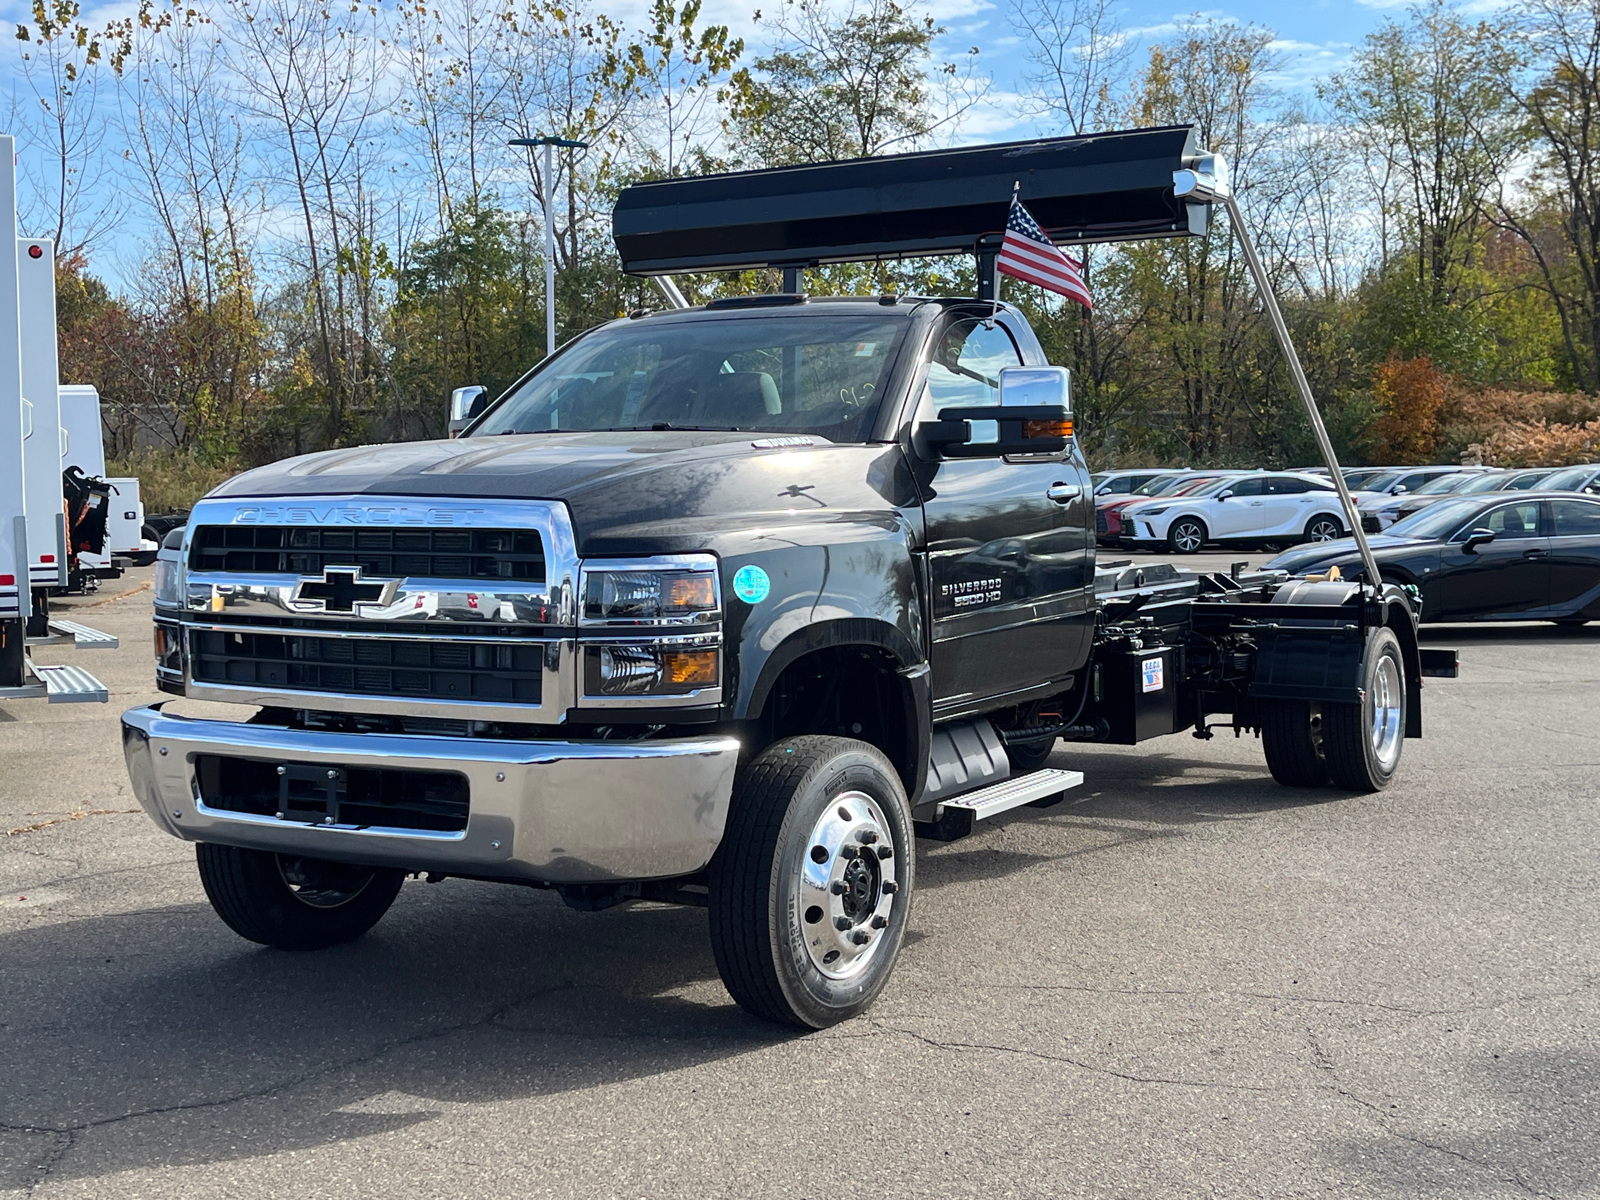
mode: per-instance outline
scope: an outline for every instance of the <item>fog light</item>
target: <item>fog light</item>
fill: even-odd
[[[662,679],[662,663],[659,655],[648,647],[619,646],[599,648],[599,692],[609,695],[650,693]]]

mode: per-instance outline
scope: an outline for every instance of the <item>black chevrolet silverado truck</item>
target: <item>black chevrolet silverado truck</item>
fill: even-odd
[[[1059,742],[1135,742],[1213,724],[1259,732],[1272,773],[1285,785],[1377,790],[1394,776],[1405,737],[1419,735],[1422,667],[1412,600],[1397,588],[1262,575],[1194,575],[1161,563],[1096,565],[1091,488],[1072,429],[1066,371],[1049,365],[1029,324],[982,283],[979,298],[806,298],[801,269],[852,253],[837,234],[788,224],[779,245],[746,252],[786,268],[786,292],[634,314],[576,337],[447,440],[328,451],[249,471],[212,492],[163,548],[154,600],[159,687],[176,696],[248,706],[240,721],[137,708],[123,718],[127,765],[144,808],[170,834],[196,842],[200,877],[218,914],[243,937],[282,948],[316,949],[358,937],[384,914],[408,873],[550,887],[578,909],[649,899],[707,906],[716,960],[731,995],[763,1017],[818,1028],[862,1010],[884,986],[910,922],[918,835],[951,840],[996,813],[1057,802],[1080,778]],[[773,237],[729,228],[713,202],[782,171],[630,188],[617,210],[617,240],[630,271],[660,273],[645,243],[688,243],[683,263],[723,267],[730,244]],[[1172,236],[1196,231],[1170,177],[1194,151],[1189,130],[1125,134],[1124,157],[1153,159]],[[809,213],[828,207],[791,176],[772,185]],[[1063,169],[1105,173],[1074,141],[1055,154]],[[1122,219],[1151,224],[1121,181]],[[698,206],[717,237],[681,228]],[[829,250],[791,264],[795,244]],[[921,166],[938,154],[870,163]],[[956,175],[980,176],[969,150]]]

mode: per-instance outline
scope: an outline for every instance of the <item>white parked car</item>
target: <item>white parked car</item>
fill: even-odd
[[[1219,479],[1189,495],[1173,498],[1158,498],[1124,509],[1122,543],[1136,547],[1166,546],[1178,553],[1197,553],[1208,541],[1234,545],[1331,541],[1348,533],[1337,490],[1327,479],[1304,473],[1282,472]]]

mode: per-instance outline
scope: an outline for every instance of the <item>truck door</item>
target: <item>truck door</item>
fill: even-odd
[[[920,461],[917,471],[923,502],[932,630],[931,661],[936,710],[948,714],[980,700],[1022,692],[1047,693],[1043,686],[1063,680],[1081,666],[1092,633],[1093,563],[1092,501],[1087,472],[1075,445],[1060,455]],[[1003,322],[954,316],[935,334],[914,421],[933,419],[941,408],[998,404],[998,374],[1001,367],[1024,365],[1024,356]]]

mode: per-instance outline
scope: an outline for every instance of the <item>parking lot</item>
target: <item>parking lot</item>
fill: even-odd
[[[1083,770],[1087,783],[1059,807],[1004,815],[957,844],[921,843],[912,933],[887,993],[866,1018],[806,1036],[764,1025],[734,1006],[718,981],[701,910],[642,904],[591,915],[570,911],[551,893],[458,881],[407,883],[393,911],[363,940],[319,955],[265,951],[229,933],[203,899],[190,852],[136,811],[117,742],[118,713],[154,699],[148,613],[144,571],[75,606],[75,618],[122,637],[119,651],[39,650],[39,661],[79,661],[111,686],[110,705],[0,704],[0,1196],[953,1196],[1583,1196],[1600,1194],[1600,907],[1594,901],[1600,834],[1595,782],[1600,764],[1600,627],[1424,628],[1425,643],[1462,648],[1461,679],[1427,681],[1424,739],[1408,743],[1399,782],[1373,797],[1278,788],[1252,739],[1172,737],[1139,747],[1063,746],[1051,764]],[[1232,553],[1183,560],[1214,569],[1267,555]]]

